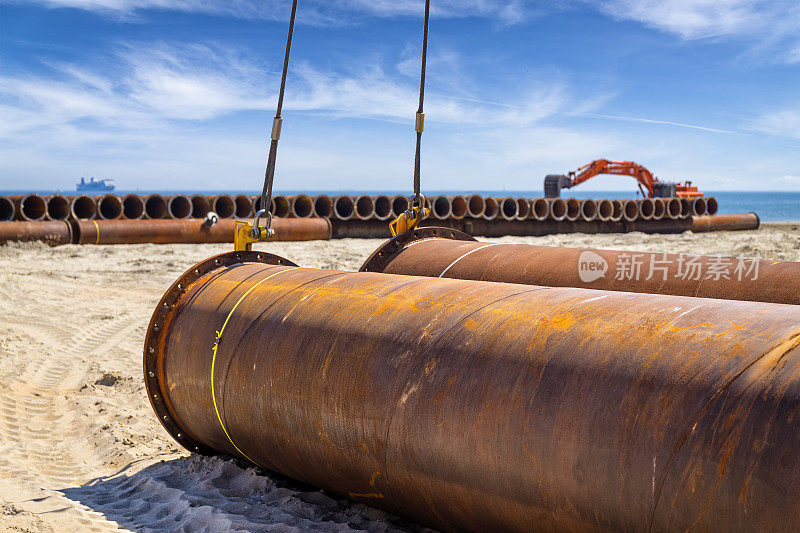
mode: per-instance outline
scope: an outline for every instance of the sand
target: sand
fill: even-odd
[[[424,529],[377,510],[344,500],[231,459],[195,457],[178,448],[154,418],[141,380],[141,347],[151,312],[167,287],[190,266],[208,256],[229,250],[229,245],[177,245],[67,246],[52,248],[37,243],[0,245],[0,430],[0,531],[103,531],[107,530],[186,531],[420,531]],[[800,224],[772,224],[758,231],[671,235],[567,235],[536,238],[481,239],[489,241],[738,256],[800,261]],[[340,240],[324,242],[267,244],[259,247],[307,266],[356,270],[381,240]]]

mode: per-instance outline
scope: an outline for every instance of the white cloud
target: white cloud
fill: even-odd
[[[800,176],[794,175],[783,175],[785,176],[773,178],[773,181],[785,184],[796,185],[800,186]]]
[[[784,137],[800,140],[800,109],[784,109],[763,114],[747,126],[752,130],[760,132],[768,135]]]

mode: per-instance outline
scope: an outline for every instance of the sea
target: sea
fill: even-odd
[[[755,212],[763,222],[800,222],[800,191],[704,191],[705,196],[715,196],[719,204],[719,214]],[[533,198],[541,196],[541,191],[501,190],[473,191],[456,191],[431,190],[423,192],[429,197],[439,195],[478,194],[497,197],[518,196]],[[185,190],[115,190],[112,194],[123,195],[132,193],[141,195],[154,194],[203,194],[207,195],[224,194],[244,194],[253,195],[260,194],[261,190],[228,191],[216,190],[207,191]],[[623,199],[637,196],[631,191],[587,191],[571,190],[562,192],[563,197]],[[401,194],[408,195],[409,191],[363,191],[347,190],[331,191],[288,190],[275,192],[275,194],[301,194],[314,195],[325,194],[332,195],[351,194],[388,195]],[[8,195],[34,193],[42,195],[58,194],[67,195],[75,195],[76,191],[58,190],[6,191],[0,190],[0,195]]]

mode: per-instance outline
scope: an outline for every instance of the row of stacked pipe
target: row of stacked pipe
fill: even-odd
[[[716,214],[718,207],[715,197],[630,199],[626,200],[558,198],[554,199],[514,197],[499,198],[476,195],[437,196],[428,200],[432,218],[439,220],[461,220],[467,218],[488,220],[587,221],[623,221],[677,219]],[[120,196],[111,194],[95,197],[84,195],[73,196],[28,194],[0,197],[0,221],[25,221],[56,220],[176,219],[204,218],[210,210],[222,218],[248,218],[260,209],[260,197],[244,195],[164,195],[154,194],[143,196],[135,194]],[[279,218],[298,218],[317,217],[341,220],[390,220],[408,209],[408,198],[400,195],[312,196],[301,194],[293,196],[275,195],[272,200],[272,213]]]
[[[25,195],[0,197],[0,243],[11,241],[42,241],[50,244],[223,243],[232,242],[236,220],[251,218],[260,208],[261,197],[244,195],[138,195],[72,196]],[[655,198],[625,200],[497,198],[478,195],[462,196],[434,196],[429,201],[430,215],[420,226],[445,226],[477,236],[533,236],[563,233],[669,233],[758,229],[760,222],[756,214],[716,215],[718,204],[714,198]],[[407,210],[409,199],[403,196],[369,195],[311,196],[301,194],[293,196],[275,195],[272,200],[273,224],[277,240],[316,240],[336,238],[389,238],[388,222]]]

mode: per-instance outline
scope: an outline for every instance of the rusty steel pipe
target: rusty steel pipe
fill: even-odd
[[[272,200],[273,215],[276,217],[287,218],[291,216],[291,203],[288,197],[281,195],[274,195]]]
[[[525,220],[531,217],[531,204],[529,199],[521,197],[516,197],[517,209],[517,215],[514,220]]]
[[[624,208],[622,220],[629,222],[633,222],[640,218],[640,210],[639,205],[635,199],[628,199],[624,201]]]
[[[496,199],[491,197],[484,197],[484,211],[481,217],[483,220],[487,220],[491,221],[497,219],[498,217],[500,206]]]
[[[14,220],[15,216],[15,206],[13,201],[8,197],[2,196],[4,197],[0,197],[0,221],[9,221]]]
[[[507,197],[505,198],[497,199],[499,206],[499,217],[505,220],[509,221],[516,220],[518,215],[518,207],[516,199],[511,197]]]
[[[342,195],[335,198],[334,203],[334,208],[335,218],[339,220],[351,220],[355,215],[355,204],[352,198],[346,195]]]
[[[85,195],[78,195],[74,197],[73,196],[70,207],[70,214],[72,219],[77,220],[89,220],[94,219],[97,215],[97,203],[91,196]]]
[[[144,202],[140,196],[136,194],[129,194],[122,198],[123,214],[123,218],[131,220],[137,220],[143,218],[145,209]]]
[[[706,197],[706,215],[716,215],[718,211],[718,202],[715,197]]]
[[[450,218],[452,214],[452,210],[450,201],[447,196],[437,196],[433,199],[432,204],[431,215],[438,220],[446,220]]]
[[[567,211],[565,220],[573,222],[580,219],[581,207],[581,202],[574,198],[570,198],[565,200],[567,205]]]
[[[392,203],[388,196],[382,195],[378,195],[371,198],[374,208],[374,218],[380,221],[389,220],[392,216]]]
[[[471,218],[483,218],[486,208],[486,203],[484,197],[476,194],[472,194],[467,199],[467,216]]]
[[[707,208],[707,204],[705,198],[701,197],[697,197],[692,199],[691,203],[692,209],[692,216],[702,216],[706,214]]]
[[[392,209],[393,217],[396,218],[400,216],[403,213],[408,210],[409,202],[407,197],[400,195],[396,195],[392,197]]]
[[[375,213],[375,207],[372,198],[366,195],[361,195],[353,197],[353,201],[355,210],[355,218],[362,220],[368,220],[373,218]]]
[[[461,195],[455,195],[453,196],[449,196],[448,199],[450,201],[451,215],[453,219],[457,220],[461,220],[465,218],[468,214],[468,201],[466,197]]]
[[[172,195],[166,198],[167,205],[168,217],[174,219],[186,219],[191,217],[192,209],[191,201],[187,196],[180,194]]]
[[[318,217],[327,218],[331,218],[333,215],[334,206],[333,201],[330,196],[324,195],[320,195],[313,198],[314,210],[314,216]]]
[[[107,194],[107,195],[95,197],[97,208],[97,218],[105,220],[114,220],[122,217],[123,213],[123,205],[120,197],[112,194]]]
[[[666,217],[674,220],[681,218],[682,214],[682,204],[680,198],[667,198],[666,201]]]
[[[144,198],[145,209],[144,218],[149,219],[165,219],[169,216],[167,203],[164,197],[158,194],[151,194]]]
[[[692,199],[686,198],[680,198],[681,204],[681,218],[690,218],[693,214],[693,203]]]
[[[662,198],[653,198],[654,207],[653,218],[655,220],[661,220],[665,218],[666,212],[666,204]]]
[[[760,225],[760,220],[757,214],[752,213],[713,215],[709,215],[692,217],[691,231],[696,232],[721,231],[738,231],[757,230]]]
[[[638,207],[639,213],[638,218],[642,220],[653,220],[655,211],[655,204],[652,198],[642,198],[635,201]]]
[[[584,199],[580,201],[580,219],[584,221],[589,222],[593,221],[598,218],[598,204],[596,200],[590,199]]]
[[[619,199],[615,199],[611,201],[612,205],[612,214],[609,220],[617,222],[623,219],[624,212],[625,208],[625,202]]]
[[[192,207],[191,218],[203,218],[212,210],[212,206],[208,196],[200,194],[194,194],[190,199]]]
[[[0,224],[0,244],[4,244],[8,242],[33,242],[38,241],[53,246],[71,243],[73,238],[72,230],[68,221],[2,221]]]
[[[554,247],[519,244],[477,242],[467,234],[448,228],[427,227],[394,238],[377,249],[361,267],[361,271],[432,277],[442,277],[558,287],[578,287],[602,290],[753,301],[800,305],[800,263],[691,255]]]
[[[145,243],[162,244],[233,243],[235,219],[221,219],[209,228],[202,219],[78,221],[74,223],[75,244],[138,244]],[[272,227],[276,232],[275,241],[293,241],[326,240],[331,238],[331,225],[327,219],[318,218],[308,219],[274,219]]]
[[[306,218],[312,216],[314,207],[311,198],[304,194],[299,194],[288,198],[290,205],[290,216],[296,218]]]
[[[240,252],[214,257],[193,267],[173,284],[155,309],[145,340],[143,362],[147,394],[160,422],[179,444],[192,452],[233,455],[307,483],[445,531],[721,530],[788,531],[800,529],[800,455],[796,421],[800,413],[800,307],[773,304],[323,270],[297,267],[268,253]]]
[[[607,199],[602,199],[600,200],[596,200],[597,204],[597,218],[604,222],[611,221],[613,217],[614,211],[614,207],[612,201]]]
[[[225,194],[215,196],[210,199],[213,211],[217,214],[220,219],[231,218],[235,216],[235,204],[231,196]]]
[[[543,221],[547,219],[550,214],[550,207],[548,202],[546,198],[538,198],[530,200],[529,218],[539,221]]]
[[[62,195],[57,194],[45,197],[46,207],[47,212],[46,216],[47,220],[61,221],[70,219],[70,201]],[[0,220],[4,219],[1,212],[0,214]]]
[[[40,221],[45,219],[47,212],[47,206],[44,198],[36,194],[27,194],[25,195],[19,195],[10,197],[15,205],[15,209],[16,219],[20,221]]]
[[[562,221],[566,220],[568,211],[568,206],[566,200],[562,198],[555,198],[553,199],[548,199],[549,207],[549,218],[555,221]]]
[[[234,207],[234,218],[248,218],[254,216],[254,205],[249,195],[239,194],[233,197]]]

